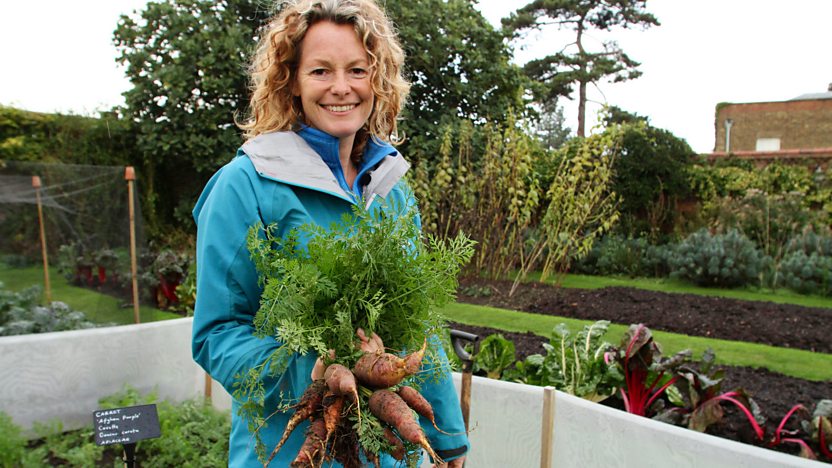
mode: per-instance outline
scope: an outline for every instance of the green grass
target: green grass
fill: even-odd
[[[123,308],[124,301],[111,296],[99,293],[93,290],[70,285],[62,275],[58,274],[56,268],[50,268],[50,281],[52,292],[52,300],[64,302],[69,305],[72,309],[84,312],[89,320],[98,323],[106,323],[129,324],[134,323],[134,315],[132,303]],[[6,289],[13,291],[19,291],[35,285],[43,287],[44,281],[42,267],[12,268],[0,263],[0,280]],[[139,310],[141,323],[177,318],[181,318],[181,315],[159,310],[155,308],[142,305]]]
[[[832,381],[832,354],[816,353],[807,351],[775,347],[757,344],[696,337],[653,330],[654,339],[661,345],[666,356],[687,348],[693,350],[695,359],[699,359],[704,351],[709,347],[715,351],[718,363],[725,365],[765,368],[774,372],[814,381]],[[555,325],[562,322],[575,332],[591,321],[521,312],[467,304],[455,303],[445,307],[442,312],[452,321],[465,324],[499,329],[514,332],[531,332],[548,338]],[[617,345],[629,325],[612,324],[604,340]]]
[[[828,297],[802,295],[783,289],[775,290],[729,289],[698,287],[678,280],[651,278],[610,277],[569,274],[560,279],[560,285],[567,288],[595,289],[611,286],[630,287],[649,290],[673,293],[685,293],[753,301],[762,301],[832,309],[832,298]],[[528,276],[528,281],[537,281],[540,277],[540,273],[533,273]],[[555,278],[548,278],[547,283],[554,284]]]

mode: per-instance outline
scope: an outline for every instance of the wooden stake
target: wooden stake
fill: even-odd
[[[42,250],[42,256],[44,276],[44,291],[47,304],[51,303],[51,290],[49,274],[48,256],[47,251],[45,228],[44,223],[42,205],[40,192],[42,185],[41,180],[39,176],[32,176],[32,185],[35,190],[38,215],[40,231],[40,238]]]
[[[205,399],[210,402],[212,398],[212,377],[206,372],[205,371],[204,393]]]
[[[541,432],[541,455],[540,464],[541,468],[552,468],[553,448],[554,424],[555,410],[555,387],[548,386],[544,388],[543,408]]]
[[[130,245],[131,267],[133,298],[134,320],[136,324],[140,323],[138,286],[137,269],[136,237],[135,228],[134,186],[135,180],[135,172],[132,166],[125,167],[125,179],[128,183],[128,200],[129,212],[130,234]]]

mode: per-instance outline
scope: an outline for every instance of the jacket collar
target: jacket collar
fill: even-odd
[[[249,140],[241,147],[241,151],[248,155],[258,173],[262,176],[292,185],[324,192],[353,203],[358,202],[358,194],[361,193],[368,207],[376,195],[385,197],[396,183],[401,179],[410,166],[398,152],[390,145],[372,138],[368,142],[358,174],[352,188],[348,187],[344,179],[339,157],[338,139],[326,133],[308,126],[302,126],[298,132],[275,132],[263,134]],[[364,186],[363,194],[360,187]]]

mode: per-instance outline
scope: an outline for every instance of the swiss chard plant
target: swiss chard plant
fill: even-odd
[[[609,321],[597,321],[573,335],[565,324],[560,324],[554,328],[550,342],[543,345],[547,355],[532,355],[516,365],[515,379],[524,383],[545,386],[550,385],[560,390],[591,401],[601,401],[612,395],[621,383],[621,374],[612,366],[605,361],[605,354],[612,346],[601,339],[609,328]]]
[[[820,453],[832,462],[832,400],[825,399],[818,402],[810,420],[805,420],[801,423],[805,432],[809,434],[812,440],[818,444]]]
[[[681,423],[690,429],[703,432],[711,425],[721,421],[724,415],[723,402],[731,403],[738,407],[749,419],[763,425],[765,419],[761,417],[753,400],[741,389],[728,392],[722,392],[723,370],[714,368],[715,356],[710,347],[703,355],[698,370],[690,366],[683,366],[678,369],[677,374],[680,378],[677,385],[687,398],[688,407],[678,408],[673,411],[683,415]]]
[[[624,386],[619,389],[626,411],[638,415],[645,416],[658,413],[660,409],[658,400],[679,378],[674,372],[691,357],[691,350],[684,350],[669,358],[662,358],[660,346],[654,342],[651,331],[643,324],[634,325],[630,326],[622,339],[620,347],[614,349],[607,354],[608,358],[615,361],[624,376]]]

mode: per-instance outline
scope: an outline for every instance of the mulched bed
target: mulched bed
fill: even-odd
[[[658,292],[620,287],[586,290],[559,288],[537,283],[522,284],[511,298],[507,296],[512,282],[463,279],[458,299],[462,302],[586,320],[607,320],[621,324],[643,323],[652,329],[690,335],[756,343],[832,354],[832,310],[781,304]],[[820,399],[832,399],[832,381],[814,382],[774,373],[767,370],[738,367],[724,367],[725,377],[722,388],[726,391],[741,387],[753,397],[767,417],[766,434],[773,434],[779,421],[793,405],[800,403],[811,409]],[[515,343],[518,361],[534,353],[546,354],[541,345],[548,339],[529,333],[516,333],[452,323],[452,327],[485,337],[493,333],[500,333]],[[723,422],[712,426],[708,433],[748,443],[753,443],[751,427],[737,411],[726,406],[726,416]],[[782,445],[777,450],[797,454],[796,446]],[[466,295],[465,291],[481,291],[485,288],[491,291],[489,295]],[[615,407],[616,402],[607,403]]]

